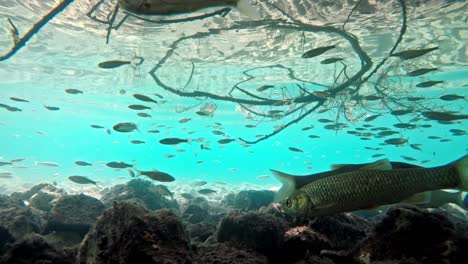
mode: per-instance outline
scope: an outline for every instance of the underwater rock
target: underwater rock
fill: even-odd
[[[302,259],[306,259],[308,255],[312,254],[315,255],[319,255],[321,250],[326,249],[331,249],[330,242],[327,237],[315,231],[307,226],[298,226],[289,228],[284,234],[282,243],[281,248],[282,256],[285,260],[290,261],[297,261]]]
[[[217,238],[218,242],[230,242],[238,245],[256,250],[263,254],[271,256],[277,253],[282,240],[283,234],[286,230],[287,226],[283,219],[270,215],[256,213],[252,212],[244,213],[233,212],[221,220],[220,224],[217,231]]]
[[[0,226],[3,226],[15,239],[19,239],[30,233],[40,233],[44,230],[45,222],[40,212],[34,210],[25,205],[23,201],[15,198],[4,195],[0,195]]]
[[[468,237],[458,230],[454,224],[447,217],[440,213],[433,213],[411,206],[396,206],[389,209],[382,221],[374,226],[371,233],[360,245],[354,252],[353,256],[356,261],[360,263],[367,263],[371,262],[388,263],[466,263],[466,250],[468,247]]]
[[[218,243],[213,245],[203,245],[196,248],[197,254],[197,258],[193,263],[200,264],[212,263],[223,264],[236,264],[240,263],[245,264],[264,264],[269,263],[266,257],[254,251],[247,249],[243,249],[237,248],[232,245],[225,243]]]
[[[66,192],[62,189],[58,188],[51,184],[46,183],[42,183],[34,186],[30,189],[22,193],[15,193],[11,194],[11,197],[14,197],[24,201],[28,201],[30,207],[47,212],[51,210],[58,198],[65,196]]]
[[[105,208],[101,201],[95,198],[82,194],[74,195],[65,196],[59,199],[51,211],[48,218],[47,229],[48,232],[52,231],[75,232],[84,236],[95,222],[98,217],[104,212]]]
[[[71,252],[61,251],[56,249],[52,246],[47,243],[41,236],[36,234],[28,237],[11,245],[7,251],[0,258],[0,264],[20,264],[43,263],[66,264],[72,264],[75,260],[74,256],[74,252],[70,251]]]
[[[204,242],[211,236],[216,232],[216,225],[212,223],[202,222],[201,223],[191,224],[186,225],[186,228],[190,237],[191,241],[191,242],[198,243],[202,243]]]
[[[268,205],[273,202],[274,197],[275,193],[273,191],[265,190],[257,191],[259,190],[243,190],[238,193],[235,197],[233,202],[233,206],[244,211],[257,210],[262,207]]]
[[[301,224],[296,224],[293,226],[306,226],[310,228],[315,232],[321,234],[327,243],[332,249],[337,250],[353,248],[357,243],[366,237],[368,228],[372,225],[366,220],[351,214],[341,213],[327,216],[321,216],[309,219]]]
[[[183,220],[184,220],[191,224],[194,224],[202,222],[209,214],[210,213],[206,210],[205,210],[198,205],[194,204],[190,204],[185,210],[183,210],[182,216]]]
[[[8,243],[12,243],[14,240],[13,236],[11,235],[7,229],[1,226],[0,227],[0,256],[3,254],[5,245]]]
[[[164,208],[178,208],[178,203],[174,200],[170,200],[164,197],[164,194],[161,193],[161,188],[157,187],[149,181],[144,180],[140,179],[134,179],[124,184],[116,185],[107,193],[103,196],[102,200],[106,207],[110,207],[115,202],[132,202],[137,203],[143,206],[149,210],[156,210]]]
[[[192,254],[189,245],[189,240],[181,222],[175,213],[169,209],[163,209],[156,211],[148,211],[140,205],[132,203],[120,203],[105,211],[90,231],[86,236],[79,250],[77,263],[92,263],[96,264],[107,263],[143,263],[147,264],[186,263],[192,263]]]

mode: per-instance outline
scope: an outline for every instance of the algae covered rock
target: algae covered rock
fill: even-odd
[[[257,250],[258,251],[265,254],[269,254],[276,251],[280,246],[283,236],[287,226],[283,220],[272,215],[249,212],[250,213],[238,213],[234,212],[222,219],[217,232],[217,238],[218,242],[229,242]]]
[[[101,201],[95,198],[82,194],[74,195],[65,196],[59,199],[51,211],[48,218],[47,229],[49,231],[57,231],[76,232],[83,235],[87,233],[90,227],[94,224],[96,220],[103,212],[105,208]]]
[[[43,230],[45,225],[45,221],[42,214],[38,211],[36,211],[26,206],[22,200],[4,195],[0,195],[0,225],[7,230],[10,235],[17,239],[21,238],[30,233],[41,233]]]
[[[218,243],[213,245],[203,245],[197,248],[197,260],[193,263],[200,264],[214,263],[221,264],[236,264],[240,263],[245,264],[265,264],[269,263],[267,258],[259,253],[252,250],[238,248],[232,245],[225,243]]]
[[[155,211],[148,211],[138,204],[130,203],[120,203],[107,210],[103,214],[86,236],[79,250],[77,263],[91,263],[95,264],[110,263],[130,263],[163,264],[192,263],[192,254],[189,244],[189,239],[180,220],[174,212],[168,209],[164,209]]]
[[[134,179],[125,184],[116,185],[108,192],[101,198],[106,207],[110,207],[115,202],[132,202],[137,203],[143,206],[149,210],[156,210],[164,208],[178,208],[178,203],[174,200],[170,200],[164,197],[168,195],[166,190],[160,186],[155,185],[149,181],[144,180],[140,179]]]
[[[51,184],[46,183],[42,183],[34,186],[30,189],[22,193],[15,193],[11,194],[11,196],[19,199],[28,202],[30,207],[47,212],[51,210],[57,200],[62,197],[66,195],[66,192],[62,189],[58,188]]]
[[[240,209],[244,211],[257,210],[264,206],[268,206],[269,204],[273,202],[274,197],[275,193],[273,191],[265,190],[257,191],[259,190],[243,190],[238,193],[235,197],[232,204],[234,207]]]
[[[454,223],[441,213],[432,213],[425,210],[410,206],[397,206],[389,209],[383,219],[373,227],[371,234],[365,239],[354,253],[355,260],[361,263],[375,262],[384,263],[466,263],[467,258],[468,238],[465,234],[457,229]]]

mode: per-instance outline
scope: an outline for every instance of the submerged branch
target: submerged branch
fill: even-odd
[[[10,26],[12,27],[12,31],[16,31],[16,34],[12,34],[13,40],[14,40],[13,47],[5,54],[0,57],[0,61],[6,60],[10,58],[14,55],[44,26],[58,14],[66,8],[67,6],[73,2],[73,0],[63,0],[61,3],[52,9],[38,21],[21,37],[19,37],[19,33],[17,32],[16,28],[10,19]]]

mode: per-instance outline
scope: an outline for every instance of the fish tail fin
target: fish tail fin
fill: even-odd
[[[459,205],[463,207],[464,209],[468,210],[468,194],[463,192],[461,192],[459,197],[460,199]]]
[[[250,3],[251,0],[238,0],[237,3],[236,8],[239,12],[240,13],[250,18],[255,19],[259,19],[261,18],[261,14],[260,13],[255,6]]]
[[[276,193],[274,198],[274,202],[278,202],[286,200],[291,194],[293,194],[296,189],[296,185],[295,176],[284,173],[276,170],[270,169],[270,170],[273,174],[283,185]]]
[[[466,191],[468,191],[468,155],[465,155],[464,157],[456,161],[455,161],[454,165],[460,177],[460,188]]]

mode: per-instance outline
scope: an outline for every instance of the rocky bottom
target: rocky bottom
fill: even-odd
[[[100,200],[86,195],[70,195],[50,184],[38,184],[26,192],[0,196],[0,263],[65,263],[147,263],[151,264],[194,263],[327,263],[468,263],[468,219],[461,211],[438,209],[423,209],[411,206],[401,205],[391,207],[383,213],[363,217],[347,213],[305,219],[285,215],[271,207],[274,193],[270,191],[245,190],[233,195],[228,195],[221,201],[208,200],[201,196],[189,196],[175,200],[166,188],[138,179],[112,188]]]

